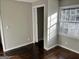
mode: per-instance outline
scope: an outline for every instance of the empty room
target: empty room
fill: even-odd
[[[0,59],[79,59],[79,0],[0,0]]]

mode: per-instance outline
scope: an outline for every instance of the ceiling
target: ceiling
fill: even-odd
[[[33,2],[40,1],[38,0],[15,0],[18,1],[30,2],[32,3]]]

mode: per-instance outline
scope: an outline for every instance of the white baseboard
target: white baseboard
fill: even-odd
[[[74,50],[65,46],[61,45],[57,45],[63,48],[67,49],[78,54],[79,54],[79,51]]]
[[[57,43],[56,45],[52,45],[54,46],[47,48],[43,48],[47,51],[48,51],[56,47],[57,45],[58,47]]]
[[[30,43],[26,43],[15,47],[7,49],[3,52],[5,52],[18,48],[28,45],[34,43],[32,42],[28,42]]]
[[[79,51],[74,50],[65,46],[57,44],[55,45],[51,46],[53,47],[48,48],[44,48],[46,51],[47,49],[47,51],[52,49],[56,47],[56,46],[60,46],[61,47],[69,50],[78,54],[79,54]],[[28,45],[34,43],[32,42],[28,42],[30,43],[26,43],[12,48],[7,49],[3,52],[5,52],[18,48]]]

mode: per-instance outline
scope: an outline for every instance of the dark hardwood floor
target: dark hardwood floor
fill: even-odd
[[[34,44],[33,44],[20,48],[10,51],[9,51],[5,53],[2,53],[4,54],[0,56],[0,59],[79,59],[79,54],[77,54],[68,50],[65,49],[58,46],[53,49],[52,49],[49,51],[48,52],[38,46]]]

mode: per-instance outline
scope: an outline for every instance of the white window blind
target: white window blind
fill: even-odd
[[[61,9],[60,18],[60,33],[64,35],[74,37],[78,37],[79,35],[79,8],[67,8],[65,9]]]

